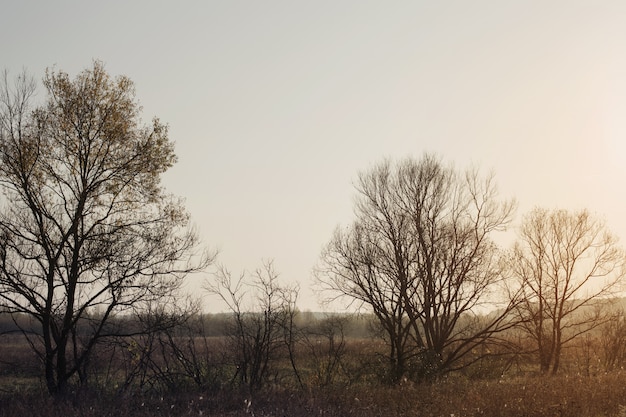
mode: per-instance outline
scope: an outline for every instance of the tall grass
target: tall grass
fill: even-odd
[[[146,395],[106,395],[85,391],[72,394],[63,400],[55,400],[45,395],[33,393],[3,395],[0,400],[0,415],[44,417],[59,416],[193,416],[346,416],[363,417],[386,416],[424,417],[429,416],[482,417],[563,416],[580,417],[623,416],[626,403],[626,374],[618,372],[594,376],[566,376],[548,377],[532,376],[507,380],[475,381],[463,378],[449,378],[430,384],[387,386],[360,385],[337,389],[323,388],[303,390],[266,389],[251,396],[245,392],[233,390],[209,393],[197,392],[173,392],[164,396]]]
[[[384,345],[373,339],[350,337],[343,339],[343,333],[313,332],[296,350],[296,361],[303,384],[295,383],[292,367],[285,353],[276,350],[267,382],[259,391],[252,391],[236,379],[236,364],[227,338],[218,336],[190,336],[184,333],[156,339],[150,344],[140,339],[109,348],[103,345],[95,353],[90,383],[74,385],[76,389],[63,398],[52,398],[46,394],[37,359],[19,336],[4,336],[0,341],[0,416],[28,416],[41,417],[64,416],[139,416],[229,416],[233,417],[266,416],[439,417],[481,416],[492,417],[568,416],[577,417],[626,417],[626,372],[619,369],[621,363],[606,367],[602,347],[597,340],[589,339],[586,344],[568,349],[562,373],[556,376],[539,376],[534,356],[525,354],[494,356],[460,372],[449,374],[429,383],[416,383],[406,380],[394,385],[384,384],[387,364],[383,355]],[[155,383],[140,383],[141,377],[127,378],[141,371]],[[138,352],[154,352],[144,359]]]

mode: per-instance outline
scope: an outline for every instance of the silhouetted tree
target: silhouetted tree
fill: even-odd
[[[346,355],[346,343],[345,328],[349,321],[349,316],[330,315],[311,326],[305,330],[305,334],[303,340],[311,359],[313,371],[313,381],[315,385],[322,386],[331,386],[342,373],[346,373],[343,367],[344,356]]]
[[[356,219],[351,227],[336,230],[332,239],[323,252],[317,275],[323,288],[366,304],[377,318],[389,345],[389,356],[392,381],[408,374],[425,377],[465,366],[475,348],[509,325],[504,319],[509,308],[508,303],[500,313],[481,319],[477,315],[481,303],[493,300],[491,291],[500,279],[498,251],[490,237],[494,231],[505,229],[515,208],[513,202],[499,202],[492,177],[481,178],[476,170],[460,173],[431,155],[426,155],[420,160],[407,159],[396,164],[386,161],[359,175],[357,186]]]
[[[267,383],[272,375],[272,367],[282,352],[286,352],[291,363],[293,372],[300,385],[302,385],[294,356],[295,332],[294,319],[297,312],[296,305],[298,290],[297,286],[282,285],[278,280],[278,274],[274,268],[272,262],[268,261],[260,268],[255,271],[251,279],[243,273],[234,281],[231,274],[225,267],[218,268],[211,279],[205,285],[206,290],[211,294],[219,296],[233,314],[233,325],[230,330],[232,351],[236,370],[233,380],[237,380],[254,392]]]
[[[626,314],[623,309],[619,309],[611,313],[609,319],[603,326],[601,330],[600,342],[602,353],[602,360],[606,371],[618,369],[622,369],[626,361]]]
[[[519,234],[519,239],[511,255],[511,272],[517,280],[522,301],[516,309],[523,329],[535,342],[542,372],[556,374],[559,368],[562,349],[569,342],[600,325],[608,318],[607,299],[615,293],[624,275],[625,260],[623,251],[618,247],[616,237],[608,232],[603,221],[596,219],[585,210],[577,212],[562,210],[549,211],[538,207],[524,218]]]
[[[115,314],[131,311],[172,296],[186,274],[206,265],[211,258],[205,254],[194,257],[198,239],[189,226],[189,218],[180,200],[166,193],[160,185],[160,177],[176,160],[173,144],[169,139],[167,127],[155,118],[150,125],[142,125],[132,82],[126,77],[111,78],[100,62],[94,62],[93,67],[78,74],[73,80],[63,71],[48,70],[43,81],[47,94],[43,105],[33,107],[34,82],[23,73],[12,86],[6,75],[0,90],[0,186],[5,197],[0,216],[0,301],[8,312],[28,314],[40,326],[35,334],[26,334],[43,362],[49,393],[63,393],[87,359],[95,344],[113,330],[106,326]]]

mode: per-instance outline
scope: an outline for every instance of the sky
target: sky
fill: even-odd
[[[205,246],[219,250],[218,262],[237,274],[255,269],[271,258],[284,283],[300,283],[300,309],[321,310],[311,289],[313,268],[336,226],[349,224],[353,220],[354,182],[358,174],[384,159],[419,158],[427,151],[462,169],[472,164],[495,174],[501,196],[518,200],[517,220],[534,207],[577,209],[585,208],[605,220],[610,230],[626,245],[626,4],[622,1],[375,1],[363,0],[321,1],[84,1],[2,0],[0,19],[0,68],[17,75],[23,68],[40,80],[48,67],[74,75],[101,59],[110,75],[125,75],[133,79],[146,123],[156,116],[169,125],[179,161],[162,179],[167,190],[183,198]],[[199,295],[207,273],[189,278],[189,288]],[[220,311],[225,307],[209,296],[204,302],[207,311]]]

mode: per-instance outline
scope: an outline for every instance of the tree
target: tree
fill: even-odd
[[[213,275],[213,279],[206,282],[205,289],[211,294],[219,297],[233,314],[233,326],[230,331],[232,351],[236,370],[233,380],[238,379],[241,383],[252,391],[256,391],[269,382],[272,375],[272,367],[279,358],[279,353],[286,350],[295,377],[301,387],[302,383],[295,361],[295,353],[296,331],[294,321],[297,312],[296,303],[299,290],[297,286],[280,285],[278,275],[271,261],[266,261],[263,266],[255,271],[251,280],[243,272],[235,281],[227,269],[223,267],[218,268]]]
[[[611,313],[608,321],[602,326],[600,340],[600,345],[602,356],[602,360],[606,372],[614,370],[622,369],[626,363],[626,312],[621,308]]]
[[[522,300],[516,310],[520,318],[521,327],[534,341],[542,372],[556,374],[559,369],[562,350],[566,344],[602,324],[607,317],[607,300],[617,289],[624,275],[625,260],[623,251],[618,247],[616,237],[607,231],[604,222],[593,217],[585,210],[574,212],[563,210],[549,211],[538,207],[525,217],[520,228],[519,237],[511,256],[511,273],[516,278]]]
[[[305,330],[303,340],[312,363],[310,366],[314,371],[312,379],[317,386],[325,387],[330,386],[337,380],[340,375],[346,375],[350,374],[344,368],[344,358],[347,352],[345,329],[348,324],[349,316],[335,315],[328,315]]]
[[[491,239],[492,233],[505,228],[514,210],[514,202],[499,202],[492,175],[482,179],[476,169],[461,173],[445,165],[436,157],[426,155],[420,161],[408,159],[394,165],[387,161],[360,175],[356,187],[358,194],[355,211],[356,219],[351,227],[337,230],[322,254],[317,275],[322,287],[367,305],[376,317],[389,345],[389,357],[392,381],[411,373],[422,377],[460,368],[469,363],[472,350],[508,325],[504,318],[510,306],[506,305],[502,313],[481,319],[478,315],[481,304],[489,300],[490,292],[500,280],[497,248]]]
[[[42,359],[47,387],[51,394],[65,393],[71,380],[79,373],[97,342],[111,334],[110,319],[116,314],[135,311],[173,296],[185,275],[208,264],[212,256],[196,253],[198,238],[189,225],[189,218],[180,200],[166,193],[160,185],[160,177],[176,160],[173,144],[169,139],[167,127],[155,118],[150,125],[142,125],[132,81],[124,76],[111,78],[100,62],[94,62],[93,67],[78,74],[73,80],[63,71],[48,70],[43,81],[47,94],[43,105],[33,107],[34,81],[23,73],[12,86],[6,75],[0,90],[0,183],[5,199],[0,216],[0,299],[7,312],[28,315],[38,324],[35,332],[24,331],[32,347]]]

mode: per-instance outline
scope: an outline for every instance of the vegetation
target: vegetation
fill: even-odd
[[[273,352],[265,382],[259,390],[251,390],[236,372],[240,357],[233,347],[232,327],[237,320],[230,314],[192,316],[178,328],[161,331],[149,338],[129,338],[125,345],[100,346],[94,358],[96,365],[89,385],[76,385],[59,402],[41,394],[46,385],[39,375],[36,359],[20,334],[6,334],[0,338],[4,359],[0,367],[0,416],[32,415],[46,416],[159,415],[180,416],[193,415],[230,416],[306,416],[314,414],[330,416],[502,416],[505,409],[507,416],[623,416],[626,394],[626,375],[620,368],[626,364],[622,358],[609,367],[604,363],[609,351],[604,349],[605,331],[597,332],[579,344],[569,346],[564,350],[561,373],[547,378],[537,371],[535,355],[509,353],[480,360],[462,371],[450,373],[436,381],[416,383],[407,380],[394,384],[381,383],[381,374],[387,367],[384,344],[367,334],[367,322],[375,323],[374,316],[301,314],[296,315],[298,333],[307,335],[296,346],[297,364],[304,387],[300,387],[291,367],[288,349],[284,348]],[[2,329],[10,330],[12,323],[6,320]],[[139,324],[126,321],[125,327]]]
[[[394,165],[385,162],[360,175],[357,187],[356,222],[346,230],[338,229],[323,254],[318,276],[323,287],[365,304],[375,315],[388,343],[391,379],[429,377],[465,367],[477,357],[471,353],[496,335],[513,324],[506,320],[516,300],[505,300],[506,307],[497,314],[477,320],[474,311],[492,295],[502,276],[492,234],[505,228],[513,215],[514,203],[498,201],[492,177],[481,178],[477,171],[458,172],[433,156],[425,155],[420,161],[409,159]]]
[[[131,81],[127,77],[110,78],[99,61],[72,80],[64,72],[48,71],[44,79],[47,95],[42,105],[32,103],[36,84],[24,73],[12,85],[6,76],[0,88],[0,186],[5,197],[0,214],[0,415],[82,415],[347,416],[626,416],[626,336],[625,303],[616,297],[624,278],[625,255],[604,224],[586,212],[536,210],[525,217],[515,245],[509,251],[496,245],[493,234],[506,228],[513,219],[515,204],[498,198],[493,176],[483,176],[476,170],[459,171],[431,155],[396,162],[386,161],[359,175],[354,223],[337,229],[322,254],[316,277],[322,289],[359,307],[358,313],[324,314],[298,311],[299,288],[282,282],[272,262],[235,278],[225,266],[216,267],[205,284],[204,291],[224,301],[230,313],[207,315],[197,299],[181,296],[179,289],[187,274],[208,268],[214,258],[200,249],[183,204],[160,187],[160,177],[177,159],[165,125],[157,120],[143,126]]]
[[[175,161],[173,146],[167,135],[167,128],[156,119],[148,126],[140,125],[139,106],[135,100],[132,82],[127,77],[111,78],[100,63],[95,62],[92,68],[81,73],[72,81],[66,73],[49,71],[43,81],[48,95],[42,106],[34,108],[31,102],[36,84],[23,74],[12,88],[6,79],[0,90],[0,184],[5,200],[0,216],[0,304],[7,314],[26,314],[37,326],[21,330],[42,362],[48,392],[64,394],[74,375],[84,380],[92,352],[101,339],[114,337],[119,331],[108,325],[113,315],[141,310],[172,297],[187,273],[206,266],[208,257],[191,264],[198,238],[188,226],[188,217],[178,199],[164,193],[159,184],[160,177]]]
[[[606,308],[606,299],[617,292],[624,272],[626,258],[617,244],[617,238],[608,232],[604,224],[585,211],[570,213],[564,210],[549,211],[538,208],[526,217],[521,228],[520,240],[513,251],[509,273],[516,278],[522,300],[516,307],[521,329],[534,341],[541,371],[556,374],[559,368],[562,349],[569,342],[590,331],[611,318]]]

